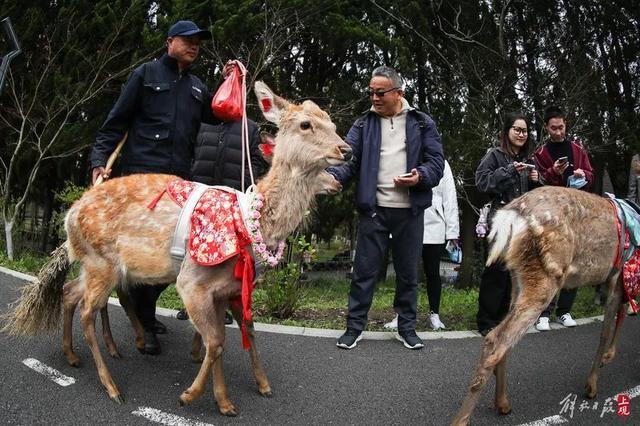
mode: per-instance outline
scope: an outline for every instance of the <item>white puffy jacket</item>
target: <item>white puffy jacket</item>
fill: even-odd
[[[424,231],[423,244],[443,244],[446,240],[459,239],[459,219],[457,197],[454,179],[449,164],[446,160],[443,176],[438,185],[432,189],[432,205],[424,212]]]

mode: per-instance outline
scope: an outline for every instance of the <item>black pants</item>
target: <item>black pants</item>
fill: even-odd
[[[502,261],[485,267],[481,277],[478,301],[479,306],[476,318],[478,328],[480,331],[492,329],[499,324],[505,317],[509,310],[511,293],[511,278]]]
[[[577,288],[572,289],[561,289],[558,297],[554,297],[551,302],[547,307],[541,314],[540,317],[550,317],[551,312],[555,309],[556,316],[559,317],[565,314],[570,312],[577,294]],[[557,308],[556,305],[556,298],[557,300]]]
[[[423,266],[424,268],[426,278],[427,292],[430,310],[435,313],[439,313],[439,309],[441,297],[442,286],[440,274],[440,258],[445,246],[444,242],[443,244],[423,244],[422,253]]]
[[[366,327],[368,312],[372,303],[375,285],[379,270],[383,265],[384,254],[390,244],[396,277],[396,288],[394,302],[394,308],[398,316],[398,331],[414,330],[416,326],[417,300],[417,269],[421,251],[423,232],[423,214],[413,215],[410,209],[376,207],[376,216],[372,217],[360,215],[353,274],[348,302],[347,327],[362,330]]]
[[[167,288],[169,284],[162,285],[138,285],[130,288],[129,292],[134,310],[143,326],[146,331],[152,331],[155,323],[155,318],[156,302],[161,293]]]

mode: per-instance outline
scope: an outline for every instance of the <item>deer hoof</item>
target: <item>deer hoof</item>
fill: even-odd
[[[80,359],[74,354],[70,354],[72,355],[66,355],[66,359],[69,365],[76,368],[80,366]]]
[[[506,415],[510,414],[512,410],[511,406],[508,401],[503,401],[505,402],[496,402],[495,406],[497,410],[500,415]]]
[[[190,395],[186,392],[184,392],[179,398],[179,405],[182,406],[190,405],[192,403],[192,399]]]
[[[271,389],[270,388],[263,390],[259,390],[259,394],[264,397],[270,398],[273,397],[273,393]]]
[[[120,353],[116,350],[117,351],[110,352],[111,357],[115,358],[116,359],[122,359],[122,357]]]
[[[122,395],[118,394],[119,395],[110,396],[111,399],[119,405],[125,404],[124,403],[124,398]]]
[[[590,399],[596,398],[595,397],[597,393],[597,387],[594,385],[589,384],[591,383],[587,383],[585,386],[585,396]]]
[[[228,402],[219,405],[219,410],[222,415],[230,417],[234,417],[238,415],[238,411],[236,407],[230,402]]]

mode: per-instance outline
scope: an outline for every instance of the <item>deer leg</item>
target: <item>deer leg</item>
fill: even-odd
[[[114,287],[115,279],[110,267],[92,272],[87,271],[85,279],[87,291],[85,292],[81,314],[81,322],[85,339],[92,353],[101,383],[102,383],[111,399],[118,403],[123,403],[123,399],[113,380],[111,375],[102,356],[97,342],[95,326],[95,322],[98,309],[106,303],[110,289]]]
[[[226,416],[235,416],[238,414],[238,410],[229,398],[223,372],[222,347],[225,332],[224,319],[227,304],[226,301],[215,301],[215,325],[218,332],[222,337],[222,343],[219,348],[218,355],[214,361],[213,393],[219,409],[220,413]]]
[[[622,322],[625,314],[624,306],[622,303],[618,311],[618,316],[616,317],[614,334],[609,345],[602,358],[602,366],[609,364],[614,358],[616,354],[617,341],[619,339]]]
[[[506,369],[507,353],[506,353],[494,369],[494,373],[496,381],[494,404],[499,413],[505,415],[511,413],[511,406],[507,398],[506,381]]]
[[[63,287],[63,328],[62,349],[66,359],[69,364],[74,367],[78,367],[80,364],[80,360],[73,350],[73,319],[76,308],[83,295],[83,288],[79,285],[81,281],[77,278],[66,283]]]
[[[136,348],[139,352],[144,353],[144,329],[141,323],[134,310],[129,297],[129,293],[124,289],[118,287],[116,291],[121,305],[130,321],[135,333],[135,344]]]
[[[211,374],[212,368],[216,367],[216,379],[214,383],[214,393],[220,412],[226,415],[233,415],[238,414],[233,405],[226,396],[226,389],[222,375],[222,365],[216,366],[216,362],[221,359],[224,340],[224,307],[214,303],[210,294],[186,292],[181,292],[186,309],[197,331],[201,335],[205,348],[205,356],[199,371],[194,381],[189,388],[182,393],[178,400],[181,405],[189,405],[202,395],[206,387],[206,382]]]
[[[594,398],[597,393],[597,382],[600,368],[606,363],[610,362],[615,353],[615,344],[620,327],[616,320],[616,314],[622,305],[622,288],[617,279],[609,282],[609,292],[605,308],[603,327],[601,334],[600,341],[592,367],[585,386],[585,395],[589,398]]]
[[[483,351],[470,384],[469,389],[460,409],[451,424],[456,425],[467,425],[473,410],[477,404],[480,394],[487,382],[489,375],[502,362],[507,351],[517,343],[526,331],[535,321],[554,295],[557,289],[550,278],[544,279],[535,276],[530,279],[524,281],[520,292],[510,311],[504,320],[485,337]],[[506,409],[508,404],[506,393],[506,375],[506,364],[500,368],[496,377],[500,382],[497,391],[501,392],[501,398],[500,403],[506,402],[507,405],[498,405],[499,410]],[[536,283],[527,288],[527,283]]]
[[[267,377],[259,357],[255,343],[255,332],[253,322],[245,322],[250,343],[250,355],[252,370],[258,387],[258,391],[262,396],[271,397],[273,394]],[[235,319],[238,324],[242,324],[243,319],[241,307],[233,305],[235,306],[231,306],[232,312]]]
[[[191,353],[191,358],[194,363],[199,363],[203,362],[203,357],[201,353],[202,345],[202,336],[195,330],[192,342]]]
[[[105,344],[110,355],[114,358],[121,358],[111,332],[109,319],[108,312],[108,304],[106,304],[100,309],[102,327],[103,337]]]

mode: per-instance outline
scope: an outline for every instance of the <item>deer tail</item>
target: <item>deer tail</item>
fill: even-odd
[[[491,230],[487,239],[492,243],[486,264],[488,266],[499,260],[505,259],[510,241],[518,234],[526,230],[527,224],[525,220],[517,211],[505,208],[498,211],[495,215],[491,223]]]
[[[10,311],[2,316],[4,325],[2,331],[12,335],[35,335],[43,331],[48,332],[57,328],[61,316],[64,282],[70,266],[69,256],[67,248],[68,241],[54,250],[50,259],[41,269],[36,280],[29,282],[22,289],[20,298],[11,305]]]

